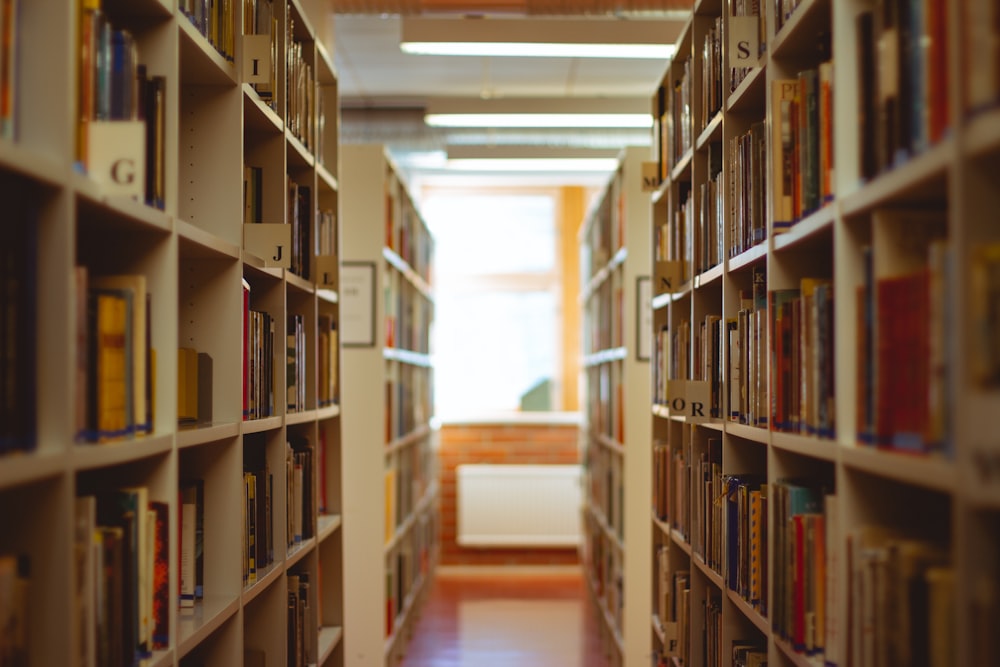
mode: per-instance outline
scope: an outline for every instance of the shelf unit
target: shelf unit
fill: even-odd
[[[343,247],[343,404],[344,467],[351,472],[344,479],[345,526],[345,571],[352,574],[344,580],[345,628],[345,654],[350,665],[395,665],[401,660],[419,608],[432,580],[438,553],[437,429],[431,425],[433,372],[429,340],[433,317],[432,269],[433,239],[383,145],[354,144],[340,148],[345,170],[342,177]],[[382,554],[384,566],[379,568],[376,554]]]
[[[220,664],[343,665],[343,565],[339,345],[329,334],[339,326],[337,247],[339,96],[327,7],[314,0],[274,2],[276,101],[270,108],[243,75],[247,41],[240,28],[248,4],[232,3],[198,27],[206,3],[158,1],[83,3],[45,0],[9,3],[17,18],[3,52],[14,112],[0,143],[0,186],[11,201],[2,236],[5,292],[25,299],[3,298],[4,319],[37,344],[20,348],[17,370],[4,358],[4,380],[22,387],[18,428],[0,436],[0,505],[14,509],[0,518],[0,577],[29,599],[18,621],[23,631],[23,664],[141,664],[154,666]],[[303,253],[334,272],[293,272],[269,264],[244,242],[243,166],[263,149],[273,171],[262,180],[269,221],[288,228],[286,173],[311,190],[305,209],[329,211],[323,247],[310,235],[303,237]],[[299,406],[286,410],[286,381],[273,383],[273,405],[259,419],[246,419],[244,284],[250,286],[249,306],[270,315],[278,347],[269,347],[268,367],[284,369],[287,316],[298,315],[305,325],[299,338]],[[127,99],[137,77],[117,56],[132,50],[149,78],[162,77],[161,100],[148,99],[136,139],[99,139],[89,131],[128,131],[128,123],[91,121],[100,111],[105,81],[112,110]],[[271,478],[270,505],[249,513],[246,471],[266,462]],[[307,148],[289,132],[289,96],[298,87],[308,87],[311,113],[299,126],[313,138]],[[85,66],[89,35],[107,35],[112,56],[104,75]],[[141,164],[153,179],[133,197],[118,191],[103,164],[117,164],[120,187]],[[272,536],[269,563],[249,572],[246,542],[252,522],[254,537]],[[310,65],[309,74],[286,86],[287,36]],[[285,479],[289,443],[310,451],[310,472]],[[139,276],[132,288],[113,287],[87,311],[90,290],[116,275]],[[289,593],[295,580],[304,624],[289,624]],[[26,590],[11,581],[12,566],[27,565]],[[112,500],[138,502],[131,514],[114,510]],[[8,623],[11,599],[3,595],[0,616]],[[298,534],[288,548],[281,537],[291,525]],[[134,539],[135,547],[115,549],[118,536]],[[95,496],[96,511],[81,499]]]
[[[640,323],[649,310],[641,308],[641,295],[649,286],[648,194],[643,192],[643,161],[649,159],[648,147],[626,147],[620,155],[619,165],[584,220],[580,233],[583,328],[581,395],[586,420],[581,432],[581,460],[585,461],[582,560],[592,594],[603,617],[604,638],[613,664],[637,664],[648,657],[650,639],[648,595],[650,564],[649,530],[640,507],[647,507],[651,491],[648,470],[650,433],[647,406],[649,402],[649,351],[640,345],[647,328]]]
[[[1000,233],[989,212],[998,204],[995,173],[1000,163],[1000,89],[996,77],[997,9],[989,3],[805,0],[760,4],[764,15],[756,20],[760,50],[753,49],[754,18],[743,24],[746,4],[735,0],[699,0],[651,104],[660,184],[651,201],[654,274],[653,316],[652,491],[653,577],[652,651],[659,665],[725,665],[756,651],[774,665],[917,664],[975,664],[989,660],[990,628],[997,628],[1000,567],[997,438],[986,420],[998,407],[996,319],[986,314],[997,301]],[[983,57],[990,61],[983,78],[969,72]],[[749,49],[730,50],[730,37],[738,34]]]

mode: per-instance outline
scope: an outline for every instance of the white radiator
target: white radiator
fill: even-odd
[[[457,543],[463,546],[476,547],[559,547],[576,546],[580,543],[581,527],[580,465],[504,465],[472,464],[457,466]]]

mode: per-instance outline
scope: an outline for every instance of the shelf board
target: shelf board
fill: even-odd
[[[151,652],[150,657],[146,658],[141,661],[141,667],[168,667],[173,665],[173,656],[171,651],[165,649]]]
[[[714,116],[706,125],[701,132],[696,140],[695,145],[696,150],[701,150],[708,144],[715,142],[720,142],[722,139],[722,122],[723,114],[720,110]]]
[[[320,300],[330,304],[335,304],[339,303],[339,295],[337,291],[325,288],[321,288],[317,287],[316,291],[316,295]]]
[[[744,113],[763,119],[766,105],[766,57],[761,57],[758,61],[758,65],[750,71],[726,100],[726,108],[727,112]],[[725,83],[728,84],[728,78]]]
[[[606,538],[614,544],[620,552],[624,550],[624,544],[614,529],[609,523],[602,509],[597,506],[591,499],[588,499],[587,507],[600,527]]]
[[[779,650],[783,653],[790,662],[797,667],[824,667],[824,659],[822,653],[811,656],[796,651],[789,642],[777,636],[773,636],[774,641]]]
[[[770,435],[772,447],[814,458],[832,462],[837,460],[837,454],[839,446],[835,441],[804,435],[772,431]]]
[[[669,538],[671,529],[668,523],[658,517],[654,514],[652,514],[652,521],[654,525],[658,528],[661,533]]]
[[[690,557],[692,557],[692,549],[689,543],[680,532],[680,531],[674,528],[671,528],[670,533],[671,540],[686,554]]]
[[[426,282],[400,255],[390,248],[384,246],[382,254],[385,260],[392,266],[402,273],[413,286],[427,299],[433,301],[433,294],[431,288]]]
[[[590,354],[584,356],[581,363],[585,367],[589,367],[611,362],[625,360],[628,356],[628,350],[624,347],[615,347]]]
[[[62,188],[69,178],[69,174],[65,166],[58,161],[38,153],[19,143],[6,140],[0,140],[0,167],[19,173],[52,186]]]
[[[386,445],[386,455],[414,444],[420,441],[431,434],[431,430],[430,426],[425,424],[418,427],[409,433],[392,441]]]
[[[258,433],[281,428],[284,418],[283,416],[273,416],[265,418],[241,421],[241,430],[243,434],[254,433]]]
[[[671,182],[686,182],[690,181],[690,173],[688,169],[691,163],[693,156],[693,147],[687,149],[676,162],[670,173],[670,178]]]
[[[757,442],[766,445],[769,441],[769,431],[764,428],[742,424],[730,421],[726,421],[724,427],[724,431],[732,435]]]
[[[339,626],[323,626],[319,628],[318,637],[318,660],[317,664],[321,665],[325,664],[327,659],[341,641],[343,636],[343,628]]]
[[[158,435],[154,435],[103,443],[78,444],[73,447],[71,464],[74,469],[80,470],[117,465],[170,452],[173,446],[173,434]]]
[[[752,247],[733,257],[728,259],[728,268],[729,272],[734,272],[749,266],[763,259],[767,253],[767,243],[764,241]]]
[[[584,302],[592,296],[614,273],[618,268],[622,266],[627,257],[627,248],[621,247],[616,252],[604,266],[599,267],[590,278],[587,283],[581,290],[579,301]]]
[[[993,107],[974,114],[970,116],[963,133],[963,153],[973,157],[981,157],[1000,151],[1000,107]]]
[[[239,246],[225,241],[202,229],[186,221],[174,219],[174,227],[179,237],[180,254],[182,258],[198,258],[239,260],[241,251]]]
[[[600,611],[606,627],[616,646],[619,654],[624,653],[624,642],[622,638],[620,630],[615,622],[614,618],[608,609],[605,599],[597,593],[597,584],[592,575],[588,572],[586,577],[590,591],[595,603]]]
[[[725,589],[729,598],[740,612],[749,620],[766,636],[772,632],[767,618],[761,615],[759,611],[743,598],[735,591],[729,589]]]
[[[724,267],[724,263],[719,263],[713,267],[695,276],[694,285],[696,289],[710,285],[716,281],[720,281],[723,274]]]
[[[320,421],[337,417],[341,415],[341,409],[339,404],[333,404],[316,409],[316,418]]]
[[[591,438],[600,445],[609,450],[620,455],[624,455],[625,451],[624,445],[613,438],[603,434],[591,431]]]
[[[288,154],[288,166],[290,169],[301,168],[312,168],[315,164],[315,159],[309,148],[286,127],[285,132],[285,138],[287,143],[291,149]]]
[[[670,413],[669,409],[666,405],[654,404],[652,407],[652,414],[656,417],[663,419],[670,419]]]
[[[384,656],[388,659],[395,647],[395,643],[400,637],[400,630],[405,627],[409,619],[410,612],[414,605],[428,579],[428,575],[422,573],[421,576],[413,583],[400,612],[394,619],[393,628],[393,633],[386,639]],[[404,633],[407,638],[409,633]]]
[[[323,514],[318,516],[317,525],[317,540],[322,543],[342,526],[342,518],[340,514]]]
[[[728,589],[722,576],[711,568],[704,560],[701,555],[695,554],[692,549],[691,559],[697,569],[721,592],[726,592]]]
[[[285,572],[278,562],[272,562],[261,571],[257,571],[257,580],[253,583],[245,586],[242,592],[242,603],[245,607],[264,591],[268,589]]]
[[[878,175],[855,191],[840,199],[844,216],[849,217],[864,214],[877,207],[903,203],[910,205],[930,204],[937,205],[947,200],[948,174],[953,164],[957,164],[957,142],[949,137],[926,151],[893,168]]]
[[[176,438],[178,448],[183,448],[195,446],[224,439],[238,436],[240,432],[240,424],[236,422],[226,423],[201,425],[191,428],[178,429]]]
[[[775,251],[782,251],[795,246],[800,246],[803,242],[815,240],[820,237],[830,242],[828,248],[832,248],[832,240],[834,216],[834,207],[828,203],[821,208],[813,212],[795,223],[785,231],[774,235],[774,245]]]
[[[399,348],[383,348],[383,357],[387,360],[391,360],[415,366],[427,368],[431,368],[433,365],[430,355],[424,353],[416,352]]]
[[[316,171],[318,179],[320,183],[335,192],[339,190],[338,182],[336,178],[323,163],[316,163]]]
[[[315,294],[315,285],[310,281],[294,273],[287,269],[282,272],[288,286],[308,294]]]
[[[281,118],[260,96],[251,84],[245,83],[241,86],[244,102],[244,128],[261,133],[281,134],[283,130],[283,122]]]
[[[240,607],[240,601],[238,597],[214,596],[207,596],[192,608],[177,610],[177,659],[182,658],[199,645],[230,618],[238,614]]]
[[[286,569],[292,567],[308,554],[316,545],[316,537],[311,537],[289,547],[286,553],[285,564]]]
[[[384,554],[389,554],[398,544],[401,540],[412,528],[416,523],[417,518],[424,514],[433,501],[437,494],[438,488],[436,480],[426,489],[423,496],[418,502],[411,512],[401,524],[397,526],[390,540],[384,544]]]
[[[31,452],[13,452],[0,456],[0,491],[10,487],[30,484],[40,480],[58,476],[66,470],[65,450],[37,449]]]
[[[274,280],[279,281],[283,279],[283,269],[281,268],[268,266],[264,259],[247,251],[243,251],[243,257],[244,267],[254,271],[259,274]]]
[[[809,54],[817,53],[817,43],[819,35],[824,31],[828,32],[831,23],[830,0],[802,0],[790,15],[772,40],[769,49],[771,56],[776,59],[796,58]]]
[[[238,78],[234,63],[227,61],[198,30],[187,16],[179,13],[176,23],[179,27],[182,38],[180,40],[180,67],[181,85],[195,84],[200,85],[237,86]]]
[[[683,298],[690,295],[690,281],[675,292],[658,294],[652,298],[652,306],[653,310],[657,310],[665,308],[670,304]]]
[[[129,197],[107,195],[98,183],[84,175],[74,172],[70,179],[71,187],[80,201],[100,211],[101,225],[137,227],[155,231],[165,234],[170,232],[171,219],[164,211]]]
[[[841,460],[847,467],[910,484],[949,493],[956,491],[959,478],[957,466],[952,462],[937,455],[918,455],[888,451],[860,445],[841,445],[840,450]]]
[[[660,182],[655,191],[651,192],[651,200],[653,204],[658,204],[663,198],[669,190],[671,182],[668,175],[668,177]]]
[[[321,40],[317,40],[315,43],[317,54],[316,71],[317,79],[320,84],[327,85],[337,84],[338,79],[335,61]]]
[[[317,415],[315,410],[306,410],[299,412],[287,413],[284,415],[285,425],[291,425],[307,423],[315,421]]]

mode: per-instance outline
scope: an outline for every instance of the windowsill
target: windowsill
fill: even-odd
[[[456,415],[445,417],[436,417],[434,421],[435,426],[501,425],[575,425],[579,426],[582,422],[582,414],[577,412],[538,411],[540,412],[516,412],[488,413],[464,415]]]

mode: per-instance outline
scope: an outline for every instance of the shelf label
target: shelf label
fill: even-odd
[[[660,620],[660,625],[663,636],[663,647],[665,656],[670,657],[677,656],[679,651],[679,646],[677,626],[677,622],[665,621]]]
[[[317,287],[337,290],[339,264],[336,256],[330,255],[319,255],[314,258],[314,281]]]
[[[659,164],[656,162],[642,162],[641,166],[642,182],[642,192],[655,192],[658,188],[660,184],[659,175]]]
[[[667,384],[666,395],[671,416],[684,417],[688,423],[696,423],[707,422],[711,416],[711,387],[709,381],[677,380],[669,380]]]
[[[757,16],[730,16],[728,29],[729,41],[730,65],[735,68],[754,67],[758,66],[759,42],[759,21]]]
[[[669,260],[667,261],[656,261],[654,269],[655,290],[656,294],[660,294],[671,293],[680,288],[683,281],[683,261],[679,260]]]
[[[291,225],[282,223],[251,223],[244,225],[244,247],[246,251],[263,259],[266,267],[290,269],[291,241]]]
[[[145,122],[137,121],[93,121],[88,123],[88,162],[90,176],[108,196],[118,196],[143,198],[145,185]]]
[[[270,35],[243,35],[243,81],[252,84],[270,84],[271,72],[271,50]]]

